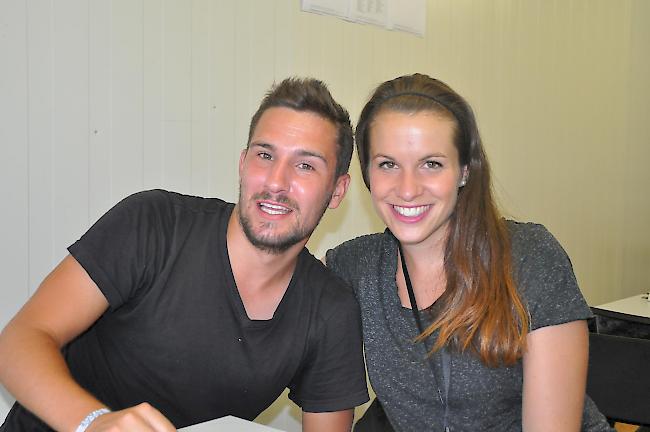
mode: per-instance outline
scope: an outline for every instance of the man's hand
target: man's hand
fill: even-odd
[[[122,431],[145,432],[167,432],[176,431],[174,425],[156,409],[147,403],[143,403],[134,407],[105,414],[94,420],[86,430],[88,432],[99,432],[106,431],[117,432]]]

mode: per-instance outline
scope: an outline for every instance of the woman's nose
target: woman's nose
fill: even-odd
[[[400,175],[399,182],[397,190],[400,198],[406,201],[411,201],[420,194],[421,186],[416,174],[411,172],[405,171]]]

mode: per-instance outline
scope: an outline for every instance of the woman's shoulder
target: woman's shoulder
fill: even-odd
[[[352,275],[359,275],[363,269],[375,268],[375,263],[382,258],[386,242],[391,241],[390,235],[385,232],[363,235],[346,241],[332,249],[328,250],[326,254],[326,262],[327,266],[348,281]]]
[[[371,250],[381,247],[385,239],[386,235],[385,233],[375,233],[369,234],[362,235],[344,242],[330,250],[340,253],[351,253],[359,255],[367,254]]]
[[[511,239],[514,275],[519,291],[528,307],[531,318],[532,329],[590,317],[590,312],[580,291],[573,271],[573,267],[569,257],[558,241],[543,225],[532,223],[523,223],[507,221]]]
[[[510,236],[513,257],[515,261],[523,260],[532,256],[537,259],[541,258],[552,259],[566,259],[566,254],[563,248],[559,242],[555,237],[544,225],[531,222],[519,222],[511,220],[505,220]]]

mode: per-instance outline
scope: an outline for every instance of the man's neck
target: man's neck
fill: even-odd
[[[244,232],[239,220],[238,209],[236,206],[230,217],[227,230],[227,248],[232,270],[239,293],[250,319],[267,319],[271,318],[288,287],[294,272],[299,254],[307,241],[301,242],[280,253],[274,253],[260,249],[251,243]]]

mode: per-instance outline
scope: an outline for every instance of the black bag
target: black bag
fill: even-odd
[[[354,432],[394,432],[394,430],[386,415],[384,410],[381,404],[377,398],[375,398],[365,412],[362,417],[358,420],[353,429]]]

